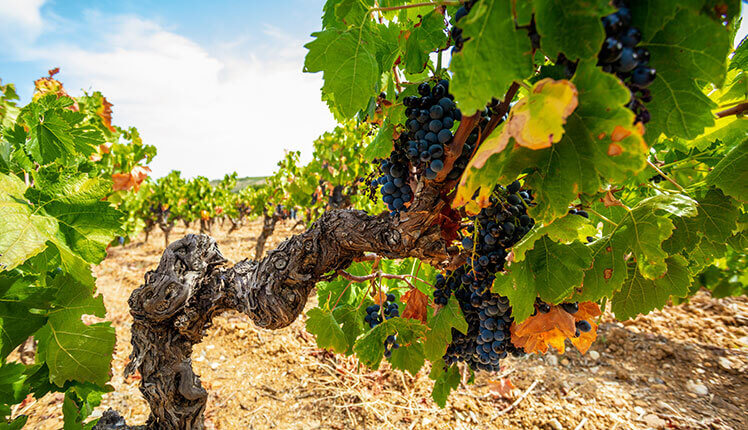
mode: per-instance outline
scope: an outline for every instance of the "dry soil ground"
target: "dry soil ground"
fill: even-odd
[[[206,415],[208,428],[219,429],[534,429],[748,429],[748,298],[713,299],[702,291],[688,304],[672,306],[622,324],[605,315],[598,339],[586,356],[568,350],[565,356],[552,355],[507,360],[504,375],[517,387],[504,398],[491,391],[491,377],[478,376],[474,385],[462,385],[441,410],[430,399],[431,382],[423,369],[415,378],[385,366],[372,373],[353,359],[331,355],[316,348],[314,340],[304,329],[304,315],[286,329],[275,331],[258,329],[242,314],[227,314],[217,319],[203,342],[194,349],[193,364],[210,394]],[[121,377],[130,352],[128,296],[142,281],[145,272],[156,266],[163,248],[163,237],[156,232],[147,244],[137,243],[111,249],[108,258],[96,270],[99,285],[118,336],[113,367],[112,391],[93,415],[98,415],[109,406],[121,412],[130,423],[143,423],[148,410],[137,388],[138,381]],[[261,224],[255,221],[230,236],[216,226],[214,234],[224,255],[234,262],[251,255]],[[63,395],[50,395],[15,412],[31,415],[27,429],[56,429],[62,427],[61,410]],[[265,249],[271,249],[291,233],[291,224],[281,223]],[[187,231],[179,229],[171,234],[175,240]]]

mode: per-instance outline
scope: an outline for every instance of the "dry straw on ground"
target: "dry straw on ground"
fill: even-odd
[[[748,429],[748,298],[713,299],[702,291],[688,304],[676,306],[621,324],[605,315],[598,340],[586,356],[571,351],[563,356],[553,355],[506,360],[505,374],[517,388],[504,397],[493,394],[489,377],[478,376],[475,385],[461,385],[441,410],[429,399],[432,383],[423,369],[416,377],[390,369],[386,364],[376,371],[367,370],[353,358],[333,355],[316,348],[314,340],[304,329],[304,316],[288,327],[274,332],[256,328],[243,314],[228,314],[219,318],[192,355],[195,367],[210,395],[206,415],[207,427],[217,429],[498,429],[636,429],[659,428],[698,429]],[[94,271],[118,336],[112,372],[114,392],[108,394],[95,415],[110,407],[120,410],[130,423],[144,423],[148,408],[137,389],[138,380],[121,377],[130,351],[127,297],[141,283],[145,272],[156,265],[163,250],[163,237],[157,232],[146,245],[140,242],[110,249],[109,257]],[[228,224],[212,231],[226,257],[235,262],[252,253],[262,222],[256,221],[227,236]],[[62,394],[54,394],[24,405],[14,412],[29,414],[28,429],[61,429]],[[272,249],[284,238],[292,234],[290,222],[281,223],[265,249]],[[187,232],[180,228],[171,233],[174,240]]]

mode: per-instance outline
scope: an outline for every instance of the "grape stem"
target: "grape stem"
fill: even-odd
[[[375,279],[394,279],[403,281],[408,284],[411,288],[415,288],[408,278],[430,285],[428,282],[413,275],[408,274],[400,275],[385,273],[380,270],[367,275],[359,276],[351,274],[344,270],[340,270],[336,273],[341,277],[350,281],[360,283]]]
[[[600,218],[616,227],[619,225],[606,217],[590,208],[588,208],[585,210]]]
[[[686,193],[685,189],[676,182],[670,177],[666,175],[663,171],[648,159],[647,164],[655,170],[663,177],[671,183],[682,192]]]
[[[455,0],[453,1],[448,1],[428,2],[407,4],[399,6],[385,7],[373,7],[369,9],[370,12],[381,11],[393,11],[398,10],[418,7],[437,6],[458,6],[464,3],[464,0]]]

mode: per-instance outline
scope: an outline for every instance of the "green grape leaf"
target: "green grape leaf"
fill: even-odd
[[[551,239],[557,242],[568,243],[576,240],[585,243],[588,236],[594,236],[596,233],[596,229],[588,219],[582,216],[571,214],[558,219],[547,225],[536,224],[519,242],[512,247],[515,262],[522,261],[525,257],[525,253],[533,248],[536,241],[546,235]]]
[[[403,336],[397,336],[396,341],[401,347],[392,350],[389,361],[395,369],[408,371],[411,375],[415,376],[425,363],[424,345],[412,338],[407,338]]]
[[[410,339],[414,339],[422,337],[426,330],[426,326],[415,320],[396,317],[385,321],[375,327],[357,340],[354,346],[354,351],[363,364],[372,369],[378,369],[384,354],[384,342],[388,335],[396,335],[400,338]]]
[[[406,72],[411,73],[419,73],[423,71],[429,60],[429,53],[445,46],[447,41],[447,37],[444,31],[444,16],[433,9],[422,18],[420,25],[411,30],[405,43],[405,51],[403,57]]]
[[[556,59],[561,52],[572,61],[579,59],[590,59],[597,56],[605,38],[605,34],[600,18],[614,11],[607,0],[578,0],[574,1],[554,0],[533,0],[537,30],[541,38],[541,48],[548,57]]]
[[[93,411],[96,406],[100,405],[102,398],[104,394],[113,390],[109,385],[105,389],[89,383],[83,384],[73,384],[66,390],[62,408],[63,412],[63,430],[90,430],[95,424],[94,420],[84,425],[83,422]]]
[[[109,372],[115,340],[114,328],[109,323],[83,324],[80,316],[87,314],[103,318],[106,313],[101,295],[94,297],[88,287],[77,282],[68,274],[59,274],[54,280],[51,286],[58,289],[53,309],[49,311],[47,324],[39,330],[35,336],[38,341],[38,359],[46,362],[49,367],[50,381],[60,387],[68,380],[94,383],[103,386],[109,379]]]
[[[33,309],[45,309],[54,295],[55,290],[36,285],[34,277],[26,276],[12,275],[8,272],[0,272],[0,361],[4,360],[9,353],[46,323],[47,317],[36,312],[32,312]]]
[[[59,233],[56,237],[57,241],[63,241],[77,254],[87,262],[97,264],[106,257],[106,248],[116,236],[122,233],[121,224],[123,213],[112,207],[110,203],[105,201],[98,201],[87,205],[75,204],[67,204],[55,201],[51,201],[44,206],[45,211],[59,221]]]
[[[534,309],[534,304],[537,296],[537,292],[533,290],[524,288],[521,283],[523,274],[518,271],[512,275],[503,274],[496,276],[492,288],[492,292],[507,297],[512,307],[512,316],[518,324],[530,317]],[[528,273],[523,275],[528,279],[532,276]],[[526,281],[531,283],[531,280]]]
[[[738,208],[733,205],[732,199],[725,196],[720,190],[710,189],[703,198],[697,199],[698,207],[698,213],[696,217],[688,218],[687,222],[693,223],[695,228],[711,241],[724,243],[737,227],[737,223],[739,212]]]
[[[348,355],[353,352],[353,346],[356,340],[364,331],[364,312],[356,306],[345,305],[337,307],[333,312],[333,315],[336,321],[342,324],[341,328],[345,336],[347,344],[345,354]]]
[[[336,304],[341,305],[346,304],[356,306],[361,300],[361,294],[365,294],[368,289],[369,283],[354,283],[342,277],[338,277],[330,281],[325,281],[317,283],[317,295],[319,304],[324,307],[333,308]],[[364,276],[371,273],[371,262],[357,262],[350,265],[346,270],[349,273],[356,276]]]
[[[372,161],[377,158],[387,158],[393,149],[394,127],[388,115],[384,120],[374,139],[368,144],[364,150],[364,156],[366,161]]]
[[[609,220],[616,223],[603,237],[590,244],[593,261],[592,267],[584,272],[584,282],[582,292],[575,296],[574,300],[585,301],[595,301],[603,297],[611,297],[615,291],[619,290],[628,276],[626,258],[629,252],[636,262],[639,275],[647,279],[655,279],[660,277],[666,272],[668,253],[662,249],[663,242],[670,237],[674,229],[672,218],[697,216],[697,202],[685,195],[673,195],[659,195],[642,200],[632,209],[619,207],[611,208],[607,215]]]
[[[701,134],[705,128],[714,125],[712,111],[717,106],[701,90],[695,81],[712,82],[720,87],[725,77],[727,55],[730,48],[730,34],[729,29],[699,11],[669,0],[656,0],[632,5],[633,25],[639,26],[643,15],[654,21],[642,28],[643,37],[640,46],[649,50],[651,57],[650,66],[657,70],[657,77],[650,86],[652,101],[646,105],[652,118],[647,127],[649,134],[656,138],[662,133],[670,137],[694,138]],[[683,7],[672,16],[673,7]]]
[[[734,69],[748,70],[748,35],[741,40],[741,41],[735,51],[729,65],[728,70],[736,70]]]
[[[525,29],[516,29],[512,13],[512,0],[485,0],[475,4],[468,15],[458,23],[463,30],[463,38],[471,38],[464,45],[462,50],[452,56],[450,69],[454,75],[449,88],[455,97],[458,105],[466,115],[470,115],[474,112],[483,109],[493,96],[503,95],[513,81],[524,79],[532,74],[533,68],[530,40]]]
[[[91,268],[91,264],[83,259],[72,251],[62,239],[58,236],[51,240],[52,246],[48,249],[53,248],[60,257],[60,261],[59,266],[64,272],[69,274],[79,282],[93,289],[95,284],[95,280]]]
[[[25,425],[28,419],[28,415],[21,415],[12,421],[7,423],[0,423],[0,430],[18,430],[22,429]],[[0,404],[0,415],[5,415],[4,413],[2,404]],[[10,414],[10,408],[7,408],[8,414]]]
[[[748,99],[748,78],[744,70],[733,70],[728,72],[727,78],[729,83],[722,90],[718,99],[719,103],[723,104],[735,101],[740,101]]]
[[[34,173],[34,180],[35,186],[27,191],[27,197],[34,202],[47,202],[53,200],[61,203],[72,204],[90,204],[104,199],[112,190],[112,180],[100,178],[93,178],[81,173],[68,174],[58,172],[54,169],[44,169]]]
[[[702,237],[697,243],[689,245],[689,250],[688,257],[691,263],[690,270],[693,274],[699,272],[711,264],[714,264],[716,259],[724,256],[727,251],[727,246],[723,243],[715,242],[710,240],[706,237]]]
[[[324,13],[322,19],[323,28],[332,27],[343,27],[351,25],[355,25],[361,22],[368,12],[368,7],[371,1],[349,0],[328,0],[323,8]]]
[[[537,295],[546,302],[559,303],[571,295],[575,288],[581,285],[584,272],[591,264],[591,250],[583,244],[578,242],[573,242],[569,244],[561,244],[550,238],[548,234],[544,235],[533,242],[533,248],[525,252],[523,260],[508,265],[506,274],[498,276],[494,284],[497,292],[508,297],[513,309],[513,315],[516,321],[521,322],[532,312],[530,296],[534,299]],[[498,279],[506,277],[510,279]]]
[[[447,367],[443,360],[439,360],[438,362],[434,362],[429,377],[435,381],[432,393],[433,400],[441,407],[445,407],[448,396],[450,392],[458,387],[461,378],[458,366],[454,365]]]
[[[371,95],[375,93],[378,81],[381,73],[377,59],[377,48],[371,26],[365,21],[357,28],[342,30],[333,28],[311,34],[317,39],[305,45],[309,51],[305,60],[304,71],[312,73],[323,71],[324,86],[322,91],[327,97],[328,103],[344,118],[352,118],[360,110],[365,109],[369,102]]]
[[[11,270],[29,258],[42,252],[46,247],[46,243],[54,237],[59,231],[57,220],[44,214],[37,206],[31,204],[24,196],[27,187],[21,180],[14,176],[0,174],[0,270]]]
[[[447,347],[452,342],[452,330],[453,328],[467,335],[468,325],[463,315],[456,298],[451,297],[447,305],[437,310],[429,319],[427,324],[430,330],[426,333],[426,337],[424,341],[424,351],[426,356],[430,361],[435,362],[445,354]]]
[[[316,336],[317,345],[321,348],[328,349],[341,354],[345,353],[348,348],[348,342],[345,334],[336,320],[332,312],[318,308],[312,308],[307,314],[306,328],[308,332]]]
[[[5,363],[4,360],[0,362],[0,419],[4,420],[5,417],[10,415],[10,409],[8,405],[19,403],[25,398],[29,391],[27,386],[24,383],[26,378],[24,374],[26,368],[23,364],[17,363]],[[10,427],[14,429],[19,427]]]
[[[71,131],[71,127],[63,118],[58,109],[45,112],[42,120],[30,127],[29,140],[27,148],[35,160],[41,164],[47,164],[52,162],[59,158],[70,160],[76,154],[76,146]]]
[[[732,149],[714,168],[706,177],[707,184],[715,186],[719,188],[725,193],[742,202],[748,202],[748,138]]]
[[[717,140],[728,143],[741,141],[748,138],[748,119],[737,117],[720,119],[713,127],[709,127],[705,129],[703,134],[692,140],[678,140],[678,143],[684,143],[684,150],[695,148],[702,151],[712,146]]]
[[[709,189],[704,196],[696,198],[698,212],[695,217],[685,218],[673,218],[675,229],[671,237],[663,243],[663,249],[670,254],[684,250],[688,253],[693,251],[692,246],[700,242],[702,237],[711,242],[725,243],[737,228],[738,208],[733,205],[733,200],[725,195],[718,189]]]
[[[639,314],[646,314],[655,309],[661,309],[667,302],[671,296],[678,297],[684,297],[688,294],[692,279],[685,258],[678,256],[670,256],[665,260],[666,270],[662,276],[655,279],[647,279],[635,268],[631,268],[629,274],[620,291],[616,292],[611,301],[613,312],[618,320],[624,320],[633,318]]]

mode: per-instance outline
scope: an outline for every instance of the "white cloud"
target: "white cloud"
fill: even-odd
[[[43,30],[43,21],[40,10],[46,0],[0,0],[0,37],[4,40],[12,40],[21,38],[27,40],[35,37]]]
[[[156,23],[133,16],[108,17],[90,12],[82,25],[99,27],[98,50],[67,43],[39,44],[25,48],[25,56],[62,68],[64,85],[74,95],[78,88],[101,91],[114,105],[114,122],[121,126],[136,126],[147,143],[157,146],[159,153],[152,165],[155,176],[161,176],[173,169],[180,170],[187,176],[201,175],[216,178],[234,170],[243,176],[271,174],[286,149],[304,151],[308,157],[311,153],[312,142],[319,134],[334,127],[335,121],[320,98],[321,76],[302,74],[304,52],[303,41],[295,40],[270,27],[265,28],[262,47],[238,53],[242,46],[260,46],[256,44],[226,45],[219,56],[182,36],[166,30]]]

